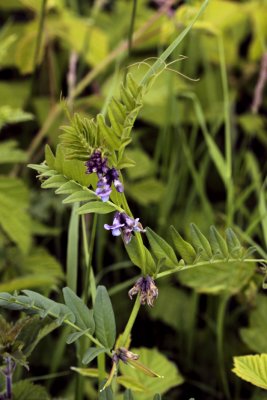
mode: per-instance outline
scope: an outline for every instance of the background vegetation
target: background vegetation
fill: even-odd
[[[34,172],[26,167],[28,163],[41,163],[44,158],[44,144],[48,143],[54,151],[59,142],[60,126],[68,124],[63,97],[70,110],[90,118],[100,112],[105,114],[111,97],[118,94],[118,90],[128,71],[132,72],[136,80],[140,80],[150,65],[190,22],[202,4],[197,1],[139,1],[31,0],[0,0],[0,271],[1,275],[0,292],[32,289],[54,299],[60,299],[60,289],[68,282],[77,262],[69,222],[72,208],[50,190],[42,190]],[[190,238],[190,223],[194,221],[206,235],[213,223],[223,235],[226,227],[232,227],[245,248],[253,248],[259,258],[267,260],[266,155],[266,94],[267,64],[266,42],[267,34],[267,3],[263,0],[233,1],[212,0],[191,31],[171,55],[168,67],[157,79],[145,97],[133,134],[133,139],[126,152],[133,165],[124,172],[125,189],[131,210],[146,225],[169,241],[171,233],[168,226],[173,225],[186,239]],[[151,399],[154,394],[166,392],[165,399],[264,399],[264,391],[240,380],[232,371],[233,356],[256,353],[266,353],[267,299],[262,287],[264,267],[243,268],[242,263],[235,269],[229,264],[220,269],[206,267],[167,277],[159,281],[159,297],[153,309],[143,308],[133,328],[132,347],[143,348],[143,359],[153,360],[151,368],[157,370],[168,358],[169,380],[166,385],[148,381],[146,393],[134,392],[136,399]],[[103,223],[110,223],[110,215],[88,215],[85,220],[89,231],[95,233],[95,246],[90,255],[97,281],[108,288],[115,313],[118,333],[123,330],[132,306],[126,294],[140,272],[131,262],[122,244],[103,229]],[[53,398],[74,399],[76,374],[68,368],[77,365],[75,346],[67,346],[64,339],[69,332],[66,328],[44,338],[29,358],[30,372],[21,367],[16,370],[15,381],[26,379],[42,384]],[[18,315],[1,310],[0,331],[9,330],[4,319],[16,322]],[[99,398],[92,380],[84,379],[86,399]],[[39,388],[41,394],[31,397],[49,399],[48,395]],[[82,279],[80,275],[76,292],[80,294]],[[79,268],[84,269],[85,260],[81,257]],[[136,374],[128,368],[127,374]],[[82,253],[82,243],[77,248]]]

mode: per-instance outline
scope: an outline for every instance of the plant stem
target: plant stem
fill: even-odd
[[[232,147],[231,132],[230,109],[229,111],[230,105],[229,93],[228,89],[227,74],[224,45],[223,40],[221,32],[218,36],[218,42],[221,72],[221,76],[223,92],[224,113],[225,127],[225,149],[226,171],[226,179],[227,201],[226,203],[227,207],[226,213],[227,217],[227,223],[229,227],[232,224],[233,218],[233,195],[232,168]]]
[[[131,331],[137,316],[141,305],[140,301],[140,297],[139,294],[136,298],[135,303],[134,305],[131,313],[124,331],[122,335],[120,343],[121,343],[121,347],[122,347],[126,346],[128,339],[131,333]]]
[[[128,51],[129,57],[131,54],[132,46],[133,36],[134,28],[134,24],[136,16],[137,4],[137,0],[133,0],[133,6],[131,15],[131,19],[129,32],[128,39]]]
[[[97,221],[97,216],[95,213],[93,216],[93,224],[91,233],[89,249],[88,248],[88,238],[86,226],[85,215],[82,215],[82,229],[83,243],[83,247],[85,259],[86,268],[85,287],[83,293],[83,297],[86,304],[88,299],[89,293],[89,287],[92,298],[93,305],[94,304],[96,293],[96,286],[94,273],[91,265],[92,255],[93,250],[95,241]]]
[[[219,308],[218,306],[217,325],[216,331],[217,335],[217,349],[218,357],[219,371],[224,392],[226,398],[230,400],[231,398],[225,369],[224,360],[224,349],[223,345],[224,337],[224,324],[225,314],[229,298],[229,295],[225,295],[220,298]]]

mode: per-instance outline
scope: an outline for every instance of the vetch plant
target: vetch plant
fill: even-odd
[[[125,368],[130,366],[156,381],[160,381],[159,390],[152,390],[155,399],[170,388],[183,382],[183,377],[167,358],[150,349],[140,349],[140,353],[131,348],[132,329],[141,306],[153,307],[161,293],[157,286],[161,279],[167,276],[178,275],[184,284],[199,291],[222,293],[225,297],[221,312],[222,316],[228,299],[246,285],[252,277],[256,264],[267,260],[251,257],[253,248],[245,249],[232,229],[226,229],[225,237],[212,225],[208,239],[195,224],[190,224],[191,242],[187,242],[174,227],[170,227],[171,244],[149,227],[143,227],[138,217],[133,214],[129,206],[123,180],[124,170],[135,163],[127,157],[125,151],[132,141],[132,131],[134,123],[143,104],[143,99],[162,69],[164,62],[190,29],[192,22],[154,64],[140,82],[136,81],[132,74],[128,73],[120,89],[120,98],[113,97],[107,108],[107,119],[101,113],[94,119],[89,119],[77,114],[69,116],[70,124],[64,127],[55,155],[47,144],[45,151],[45,161],[41,164],[30,165],[38,174],[43,189],[55,189],[56,194],[65,196],[63,203],[73,206],[68,237],[77,239],[79,222],[82,222],[82,243],[87,273],[83,275],[75,262],[76,270],[67,270],[67,286],[62,289],[62,301],[55,301],[42,294],[26,289],[13,294],[5,292],[0,293],[0,307],[25,313],[30,315],[9,330],[8,324],[3,322],[12,338],[9,343],[1,331],[1,352],[3,364],[1,371],[5,378],[5,391],[0,398],[12,399],[12,376],[16,363],[27,366],[26,358],[43,336],[64,325],[70,329],[65,343],[76,344],[77,366],[71,368],[78,374],[75,400],[83,399],[83,390],[79,376],[97,377],[99,395],[112,399],[121,392],[118,385],[125,387],[124,398],[132,398],[131,389],[147,394],[146,389],[137,379],[129,378],[130,372],[125,373]],[[96,284],[96,277],[92,262],[92,254],[95,243],[94,224],[90,233],[90,242],[88,247],[88,233],[85,216],[89,215],[110,214],[110,223],[103,224],[102,231],[109,230],[116,240],[122,240],[131,262],[140,269],[133,287],[129,289],[128,294],[131,300],[136,296],[133,308],[122,332],[117,332],[116,318],[107,288]],[[37,323],[34,347],[27,343],[27,335],[22,334],[23,329]],[[153,368],[144,362],[143,357],[149,363],[153,358],[161,360]],[[175,379],[164,387],[164,380],[170,373]],[[97,369],[84,367],[97,359]],[[201,13],[207,4],[206,0],[201,9]],[[223,369],[220,375],[224,383]],[[146,239],[150,246],[143,244]]]

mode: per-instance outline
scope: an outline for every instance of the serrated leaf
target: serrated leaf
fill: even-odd
[[[81,206],[78,210],[78,214],[85,214],[90,213],[105,214],[110,213],[116,211],[116,208],[110,204],[100,201],[93,201]]]
[[[116,335],[116,330],[115,319],[112,305],[107,291],[104,286],[98,286],[95,300],[94,309],[95,333],[97,338],[106,348],[111,349],[115,343]]]
[[[176,249],[187,264],[193,264],[196,258],[196,253],[192,245],[183,239],[173,226],[171,226],[171,234],[172,238],[175,248]]]
[[[100,354],[101,354],[107,351],[108,349],[103,348],[99,347],[90,347],[85,353],[83,356],[82,361],[83,364],[88,364]]]
[[[147,274],[152,275],[155,273],[156,269],[156,265],[154,260],[151,254],[147,248],[141,243],[138,242],[137,238],[133,236],[130,242],[125,247],[131,261],[143,271],[143,274]]]
[[[267,354],[262,354],[258,355],[251,355],[236,357],[234,357],[234,367],[232,371],[238,376],[242,379],[255,385],[266,390],[267,390]]]
[[[158,260],[164,259],[164,265],[169,268],[173,268],[178,265],[178,261],[175,254],[173,249],[172,248],[167,242],[154,232],[151,228],[147,228],[146,231],[147,236],[151,247],[151,249],[155,256]]]
[[[191,237],[192,239],[192,243],[196,250],[200,255],[200,258],[206,260],[210,260],[212,257],[212,252],[211,247],[208,240],[207,239],[196,225],[192,223],[190,226]]]
[[[82,329],[85,330],[90,329],[90,333],[93,334],[95,326],[94,322],[93,313],[91,309],[90,311],[81,298],[78,297],[70,288],[66,287],[64,289],[63,287],[63,292],[64,300],[67,306],[72,312],[74,315],[76,320],[76,324]]]

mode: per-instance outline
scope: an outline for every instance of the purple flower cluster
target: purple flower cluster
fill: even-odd
[[[99,179],[97,185],[96,193],[101,199],[104,202],[108,201],[110,195],[112,191],[111,186],[113,182],[117,191],[121,193],[124,189],[122,184],[119,179],[119,173],[114,167],[110,168],[107,165],[107,158],[102,156],[102,152],[96,149],[85,164],[86,168],[86,173],[89,174],[93,173],[97,173]]]
[[[127,245],[131,240],[132,234],[133,231],[144,232],[145,232],[140,222],[139,223],[139,218],[135,219],[134,219],[130,217],[125,213],[116,212],[113,221],[112,225],[105,224],[104,227],[107,230],[111,230],[113,236],[118,236],[122,235],[124,241]]]
[[[138,279],[133,287],[128,293],[131,300],[133,296],[139,294],[140,292],[140,302],[142,305],[146,304],[152,307],[156,298],[158,297],[158,289],[155,284],[155,282],[152,277],[151,278],[148,274],[146,277],[142,277]]]

